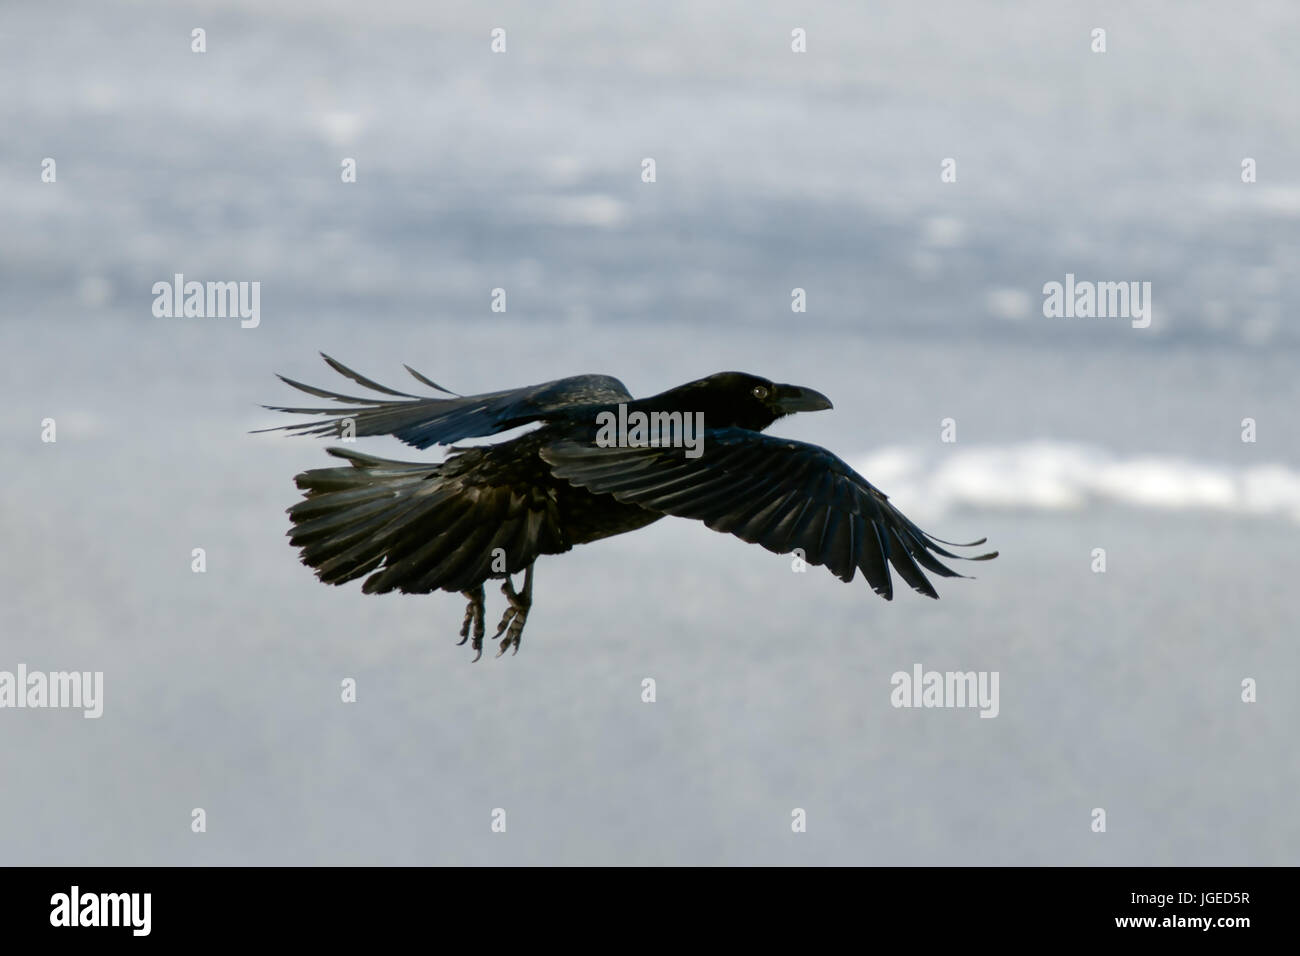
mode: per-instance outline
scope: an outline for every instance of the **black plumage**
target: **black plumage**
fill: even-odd
[[[799,553],[811,565],[823,565],[847,583],[860,571],[871,587],[888,600],[894,595],[890,567],[913,589],[937,598],[925,571],[944,577],[960,576],[935,557],[963,558],[942,546],[967,548],[984,543],[955,544],[932,537],[903,516],[878,489],[825,448],[760,433],[783,415],[832,407],[821,393],[739,372],[722,372],[639,401],[616,379],[600,375],[576,376],[528,387],[468,396],[454,395],[407,366],[412,377],[447,397],[426,397],[389,389],[324,356],[332,369],[384,398],[350,396],[285,379],[292,387],[345,407],[267,407],[291,413],[329,417],[280,427],[302,435],[390,435],[421,449],[535,424],[539,427],[505,442],[451,449],[439,464],[395,461],[340,448],[328,450],[348,464],[305,471],[295,479],[305,498],[290,508],[290,540],[323,582],[338,584],[364,577],[365,593],[461,591],[470,599],[461,633],[480,654],[485,631],[483,583],[500,578],[510,603],[495,636],[502,638],[498,654],[518,645],[531,603],[533,567],[537,557],[643,527],[667,515],[690,518],[780,554]],[[601,426],[637,411],[658,419],[673,413],[702,422],[699,446],[643,443],[611,444]],[[525,572],[524,588],[516,593],[510,575]],[[965,559],[987,560],[996,552]]]

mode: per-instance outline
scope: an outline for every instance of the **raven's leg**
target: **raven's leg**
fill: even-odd
[[[458,644],[463,645],[470,636],[471,626],[473,627],[473,641],[472,646],[476,653],[475,662],[480,658],[485,630],[485,600],[483,587],[481,583],[475,590],[462,592],[469,601],[460,633],[461,639]]]
[[[505,631],[505,637],[501,640],[497,656],[504,654],[507,648],[513,646],[513,653],[517,654],[520,644],[522,632],[531,606],[533,579],[533,564],[529,564],[525,572],[525,580],[522,593],[515,592],[508,574],[501,590],[508,597],[509,604],[493,639],[499,638]]]

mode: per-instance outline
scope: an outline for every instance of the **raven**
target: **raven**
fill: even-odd
[[[889,503],[888,498],[834,454],[818,446],[761,434],[772,423],[791,413],[833,408],[822,393],[740,372],[718,373],[637,401],[619,380],[605,375],[581,375],[514,389],[460,397],[404,365],[416,381],[442,394],[430,398],[382,386],[321,353],[331,369],[384,398],[351,396],[278,377],[299,391],[344,404],[343,408],[263,406],[274,411],[331,417],[261,430],[320,435],[392,435],[412,447],[451,446],[441,463],[397,461],[332,446],[327,452],[348,464],[305,471],[294,479],[305,498],[288,509],[290,542],[322,581],[336,585],[365,576],[364,593],[459,591],[469,600],[460,635],[481,658],[485,627],[484,581],[501,578],[508,605],[493,638],[517,653],[532,600],[533,568],[539,555],[564,553],[574,546],[642,528],[667,515],[694,519],[779,554],[794,553],[850,582],[857,570],[886,601],[894,595],[889,565],[917,592],[938,598],[923,569],[944,577],[962,577],[934,557],[987,561],[997,552],[968,557],[944,549],[981,546],[985,539],[958,545],[926,534]],[[493,435],[531,423],[538,427],[501,443],[456,448],[459,440]],[[702,424],[692,455],[691,422]],[[523,571],[523,587],[516,592],[511,576]],[[616,420],[621,434],[612,437],[608,426]],[[644,422],[664,426],[646,434]]]

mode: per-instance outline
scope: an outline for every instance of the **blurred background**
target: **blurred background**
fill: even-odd
[[[1300,133],[1294,119],[1300,9],[1291,3],[661,3],[127,2],[5,2],[0,16],[0,379],[4,387],[0,669],[104,671],[104,712],[0,710],[0,864],[1296,864],[1300,854],[1295,558],[1300,519],[1300,270]],[[538,563],[535,604],[518,657],[474,663],[456,643],[464,602],[458,595],[372,596],[319,584],[284,540],[295,472],[327,464],[323,441],[247,433],[291,420],[258,407],[301,399],[272,375],[343,386],[316,356],[320,349],[388,385],[408,388],[403,362],[462,394],[603,371],[643,396],[725,368],[820,388],[836,410],[779,422],[775,432],[836,450],[932,534],[960,541],[987,534],[1002,555],[928,600],[905,589],[892,602],[688,521],[669,521]],[[914,666],[1000,672],[1000,714],[892,708],[890,675]],[[173,277],[261,282],[260,326],[223,318],[155,318],[151,286]],[[1152,282],[1153,320],[1044,318],[1042,286],[1070,273],[1082,280]],[[368,438],[359,448],[403,459],[437,456]],[[807,833],[791,833],[792,809],[807,810]],[[1107,810],[1107,833],[1091,832],[1093,807]],[[490,831],[492,809],[507,810],[507,833]],[[346,677],[357,680],[357,703],[339,702]],[[1245,678],[1258,681],[1258,703],[1240,701]],[[42,419],[57,421],[57,443],[41,442]],[[492,289],[506,289],[507,312],[490,311]]]

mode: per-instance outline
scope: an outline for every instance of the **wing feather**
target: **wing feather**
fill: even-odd
[[[348,421],[355,436],[393,435],[405,443],[420,449],[470,438],[495,434],[529,423],[569,417],[584,406],[630,401],[631,395],[619,380],[603,375],[579,375],[527,387],[467,396],[456,396],[409,367],[405,367],[418,381],[451,397],[422,397],[384,386],[322,353],[325,362],[339,375],[389,398],[353,396],[306,384],[280,376],[289,385],[308,394],[342,404],[346,407],[263,406],[269,409],[300,415],[325,416],[325,419],[268,428],[257,431],[286,431],[297,434],[339,436]]]
[[[703,454],[689,459],[680,448],[605,448],[566,437],[543,446],[541,454],[555,475],[579,487],[666,514],[700,520],[714,530],[732,534],[782,555],[800,548],[809,564],[824,566],[847,582],[860,570],[875,592],[889,600],[894,592],[889,566],[913,589],[932,598],[938,596],[925,571],[944,577],[961,577],[937,559],[936,554],[955,559],[986,560],[997,553],[969,557],[948,551],[899,512],[885,495],[827,449],[743,429],[729,428],[705,431]]]

